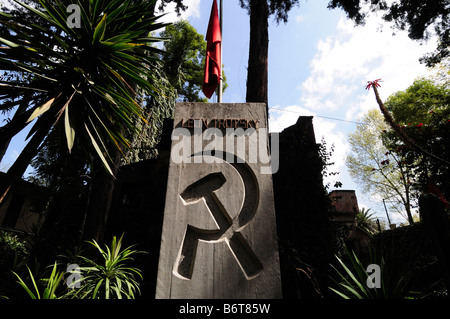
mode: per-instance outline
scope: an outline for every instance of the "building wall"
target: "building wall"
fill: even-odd
[[[354,223],[354,219],[359,210],[356,194],[354,190],[333,190],[329,195],[331,202],[332,220],[336,222],[342,222],[350,224]]]
[[[21,180],[10,191],[5,200],[5,202],[0,205],[0,228],[30,233],[34,224],[42,222],[42,219],[40,215],[41,206],[46,200],[45,189],[28,182]]]

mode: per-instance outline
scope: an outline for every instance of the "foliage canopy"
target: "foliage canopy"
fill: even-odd
[[[159,50],[148,44],[161,40],[152,36],[150,32],[162,27],[153,13],[154,1],[135,0],[113,1],[92,0],[88,1],[76,1],[80,9],[81,22],[79,27],[69,27],[70,13],[65,10],[74,2],[70,0],[44,1],[33,1],[29,4],[13,0],[28,11],[37,23],[29,23],[14,11],[0,13],[0,25],[7,30],[0,39],[0,69],[9,72],[21,72],[27,76],[13,81],[1,79],[1,111],[5,112],[25,102],[27,106],[26,110],[2,127],[2,143],[33,122],[29,136],[31,140],[9,173],[18,175],[35,154],[37,148],[54,126],[62,125],[65,131],[67,148],[70,152],[76,145],[88,153],[97,154],[111,174],[109,151],[109,143],[120,150],[130,145],[125,135],[126,130],[137,131],[137,123],[145,121],[144,111],[135,100],[136,90],[141,89],[151,94],[156,94],[152,82],[155,57],[150,54]]]

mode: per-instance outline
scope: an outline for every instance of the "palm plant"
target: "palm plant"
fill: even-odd
[[[158,22],[153,13],[156,0],[33,0],[28,4],[12,0],[26,9],[30,17],[26,21],[22,16],[12,13],[0,12],[0,29],[5,30],[0,37],[0,70],[23,74],[13,80],[0,78],[0,111],[9,111],[22,106],[15,116],[0,129],[0,146],[34,122],[28,135],[29,141],[15,162],[8,171],[0,187],[0,202],[4,197],[11,185],[22,175],[41,144],[56,125],[62,125],[65,131],[67,148],[70,153],[75,146],[90,154],[97,154],[108,171],[113,174],[110,165],[112,161],[108,151],[111,145],[121,151],[125,147],[130,147],[125,132],[136,132],[141,123],[145,121],[145,112],[135,100],[137,90],[152,94],[156,93],[152,84],[155,53],[159,50],[149,44],[162,39],[151,36],[151,32],[165,26]],[[80,20],[79,28],[69,23],[71,12],[67,11],[69,6],[75,4]]]
[[[377,230],[376,224],[374,220],[374,215],[373,213],[369,213],[371,209],[369,208],[370,209],[361,208],[355,217],[355,220],[358,226],[369,234],[374,234]]]
[[[56,296],[56,291],[60,285],[63,278],[64,274],[63,272],[57,271],[57,264],[56,261],[53,267],[52,271],[49,277],[45,280],[47,284],[46,285],[42,292],[40,292],[39,284],[38,283],[30,269],[27,266],[30,278],[33,285],[30,288],[25,282],[17,273],[13,272],[18,279],[18,282],[22,287],[28,294],[32,299],[58,299],[57,294]]]
[[[122,245],[123,235],[118,239],[113,236],[111,246],[102,249],[96,241],[88,242],[94,246],[101,255],[102,259],[102,263],[98,263],[91,259],[81,256],[77,256],[77,258],[86,262],[87,266],[81,267],[76,266],[77,272],[76,280],[69,282],[70,276],[66,279],[64,278],[65,272],[57,270],[57,262],[54,263],[51,273],[48,278],[36,279],[27,265],[31,285],[28,285],[17,273],[13,272],[18,279],[18,283],[27,293],[33,299],[72,299],[76,298],[87,299],[134,299],[140,292],[140,284],[138,280],[142,278],[141,270],[137,268],[127,266],[126,262],[133,260],[132,256],[143,252],[132,250],[132,246],[122,249]],[[66,285],[61,285],[64,281]]]
[[[132,256],[138,253],[143,253],[138,251],[132,250],[132,246],[126,248],[122,250],[122,245],[123,235],[118,239],[114,236],[110,247],[106,246],[106,249],[102,249],[96,241],[89,242],[101,253],[103,264],[99,264],[92,260],[85,257],[80,257],[91,266],[80,268],[81,274],[81,289],[74,292],[74,296],[81,298],[100,299],[133,299],[140,293],[139,282],[137,279],[142,279],[141,271],[138,268],[126,266],[124,262],[133,260]]]
[[[410,291],[411,281],[407,274],[400,274],[396,268],[393,261],[389,266],[383,257],[377,259],[374,252],[371,257],[373,264],[379,265],[380,269],[380,288],[370,287],[367,282],[369,277],[367,270],[354,252],[350,253],[347,249],[347,256],[350,262],[348,267],[340,258],[336,256],[340,266],[343,271],[332,265],[337,275],[336,286],[328,288],[344,299],[405,299],[412,298],[414,293]]]

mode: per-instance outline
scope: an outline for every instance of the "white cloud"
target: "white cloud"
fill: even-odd
[[[296,17],[295,15],[295,21],[298,23],[302,23],[300,22],[304,21],[305,17],[301,15],[297,15]]]
[[[381,28],[381,17],[370,17],[364,27],[355,27],[353,22],[343,17],[338,23],[336,29],[336,34],[320,40],[317,45],[317,53],[310,63],[311,71],[310,75],[300,86],[301,94],[301,101],[306,108],[317,111],[325,111],[346,110],[346,119],[353,119],[359,114],[376,105],[373,96],[367,98],[368,92],[364,90],[364,85],[370,80],[380,78],[384,80],[380,93],[382,99],[399,90],[403,90],[412,83],[416,77],[426,73],[426,67],[417,60],[426,53],[434,50],[436,43],[432,40],[427,43],[423,44],[410,40],[405,32],[398,31],[395,36],[387,24]]]
[[[175,10],[176,5],[175,3],[171,3],[167,4],[164,10],[165,15],[161,20],[161,21],[166,22],[173,22],[181,19],[185,19],[186,20],[192,17],[199,18],[200,18],[200,0],[183,0],[183,4],[189,8],[185,11],[183,13],[182,11],[180,16],[178,16]],[[158,8],[160,2],[159,0],[156,6]]]
[[[382,100],[386,100],[388,96],[400,90],[405,90],[418,76],[427,75],[427,68],[418,61],[424,54],[435,50],[436,40],[432,39],[426,43],[420,43],[409,39],[406,32],[397,31],[394,36],[389,25],[383,25],[380,17],[370,17],[364,27],[355,27],[353,22],[343,17],[338,22],[335,33],[318,41],[316,54],[310,62],[310,72],[307,78],[299,85],[301,105],[305,112],[310,111],[322,116],[328,116],[352,121],[356,121],[371,108],[378,107],[373,92],[364,90],[364,86],[370,81],[380,78],[383,80],[379,89]],[[344,183],[343,187],[359,189],[352,181],[345,166],[345,158],[349,148],[347,140],[347,132],[340,126],[316,116],[314,120],[317,141],[323,134],[328,146],[335,144],[335,150],[332,160],[336,164],[329,170],[341,172],[337,179]],[[361,199],[361,206],[370,207],[382,216],[384,212],[384,208],[379,200],[359,191],[358,195]]]

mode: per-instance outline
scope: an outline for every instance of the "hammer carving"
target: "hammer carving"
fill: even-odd
[[[262,270],[262,265],[243,236],[237,229],[242,229],[244,225],[239,225],[239,215],[244,214],[252,215],[254,212],[245,212],[245,210],[257,208],[244,205],[238,215],[232,220],[215,193],[226,183],[226,179],[221,172],[216,172],[208,175],[195,182],[186,188],[180,195],[186,205],[200,204],[202,198],[214,219],[219,229],[215,230],[209,230],[199,229],[191,225],[187,225],[186,231],[179,257],[175,267],[176,273],[185,279],[191,279],[199,240],[214,242],[225,240],[233,255],[236,259],[239,265],[248,279],[256,277]],[[244,196],[249,196],[249,189],[244,189]]]

